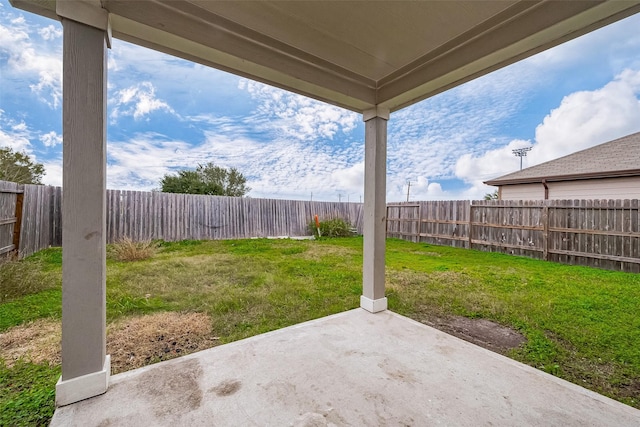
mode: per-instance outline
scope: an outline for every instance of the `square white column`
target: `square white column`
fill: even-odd
[[[385,295],[385,256],[386,234],[386,176],[387,122],[389,118],[389,112],[376,109],[364,112],[363,118],[365,122],[365,170],[364,219],[363,230],[364,234],[363,261],[363,294],[361,298],[361,307],[373,313],[387,310],[387,299]]]
[[[107,74],[106,31],[68,19],[62,19],[64,35],[63,49],[63,195],[62,214],[63,234],[62,359],[62,376],[56,387],[56,405],[61,406],[101,394],[107,390],[110,371],[109,358],[106,354],[106,127]]]

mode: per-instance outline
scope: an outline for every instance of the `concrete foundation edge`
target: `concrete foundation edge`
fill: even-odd
[[[361,296],[360,303],[360,307],[372,313],[375,313],[387,310],[387,299],[386,297],[375,300],[370,299],[364,296]]]
[[[106,355],[103,370],[63,381],[61,377],[56,385],[56,391],[55,402],[57,407],[68,405],[82,400],[97,396],[106,392],[108,387],[110,374],[110,355]]]

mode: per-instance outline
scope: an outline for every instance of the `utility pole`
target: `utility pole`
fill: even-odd
[[[406,201],[409,202],[410,194],[411,181],[409,180],[407,180],[407,197]]]
[[[515,156],[520,158],[520,170],[522,170],[523,164],[523,158],[528,154],[526,153],[532,149],[532,147],[522,147],[524,148],[513,149],[512,151]]]
[[[310,201],[313,201],[313,192],[311,192]]]
[[[340,193],[338,193],[339,203],[341,202],[342,194]]]

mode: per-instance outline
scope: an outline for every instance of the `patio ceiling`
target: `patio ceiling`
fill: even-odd
[[[363,290],[360,306],[371,313],[386,311],[385,282],[386,156],[389,113],[557,44],[640,11],[640,0],[628,1],[411,1],[274,1],[130,0],[9,0],[16,7],[63,21],[63,216],[62,375],[56,386],[56,405],[67,405],[107,392],[111,363],[106,351],[106,123],[107,101],[107,46],[114,37],[263,82],[363,113],[365,123],[363,253]]]
[[[489,72],[640,11],[640,1],[374,1],[228,1],[184,0],[176,1],[142,0],[137,1],[115,0],[56,1],[52,0],[10,0],[14,6],[56,19],[71,10],[74,20],[83,15],[89,25],[107,15],[101,9],[107,10],[113,37],[227,71],[360,112],[377,107],[395,111]]]

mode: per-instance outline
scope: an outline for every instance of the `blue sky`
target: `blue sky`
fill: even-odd
[[[109,52],[108,89],[108,188],[146,190],[157,188],[162,175],[210,161],[224,167],[236,167],[248,177],[252,197],[300,199],[359,201],[363,193],[363,161],[364,127],[359,114],[127,43],[115,39]],[[389,124],[387,197],[391,202],[406,198],[406,182],[410,179],[412,200],[480,198],[492,189],[481,182],[519,169],[519,160],[510,153],[514,147],[533,146],[523,163],[527,167],[640,130],[640,15],[636,15],[392,114]],[[58,22],[15,9],[5,0],[0,0],[0,145],[26,152],[46,167],[46,184],[61,185],[62,162],[61,115],[62,28]]]

